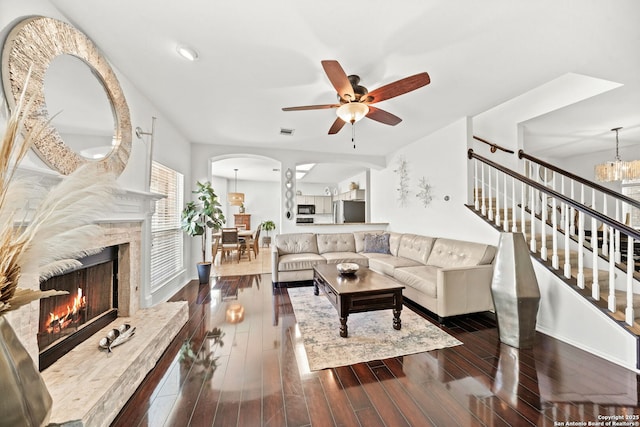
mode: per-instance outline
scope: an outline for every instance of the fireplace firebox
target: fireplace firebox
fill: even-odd
[[[78,260],[83,264],[78,268],[47,280],[40,285],[41,290],[53,289],[67,291],[69,294],[40,299],[39,331],[37,337],[39,352],[39,369],[44,370],[77,345],[117,318],[117,300],[118,246],[109,246],[98,253]]]

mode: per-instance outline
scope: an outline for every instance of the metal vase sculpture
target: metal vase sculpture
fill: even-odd
[[[516,348],[531,348],[534,343],[536,321],[540,298],[540,292],[527,245],[522,233],[501,233],[492,280],[491,289],[501,342]]]
[[[47,425],[51,414],[52,399],[40,374],[29,354],[19,340],[11,326],[5,318],[0,315],[0,375],[3,391],[0,400],[0,426],[27,426],[31,427]]]

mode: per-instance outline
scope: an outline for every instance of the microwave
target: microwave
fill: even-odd
[[[301,214],[305,215],[310,214],[315,214],[315,205],[298,204],[297,208],[297,212],[299,215]]]

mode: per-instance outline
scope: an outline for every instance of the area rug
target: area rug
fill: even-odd
[[[336,310],[324,294],[314,296],[312,287],[288,288],[290,298],[301,334],[310,370],[314,371],[328,368],[384,359],[454,346],[463,344],[461,342],[406,307],[403,308],[401,316],[402,324],[401,330],[392,329],[393,315],[392,310],[387,310],[350,314],[348,318],[348,338],[341,338],[339,333],[340,322]]]

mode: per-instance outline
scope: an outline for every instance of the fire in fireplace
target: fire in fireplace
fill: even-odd
[[[77,345],[117,318],[117,298],[118,246],[104,248],[100,253],[80,259],[82,266],[77,269],[49,279],[41,284],[41,290],[55,289],[67,291],[69,293],[40,300],[40,314],[39,331],[37,337],[40,352],[39,359],[40,370],[45,369]]]

